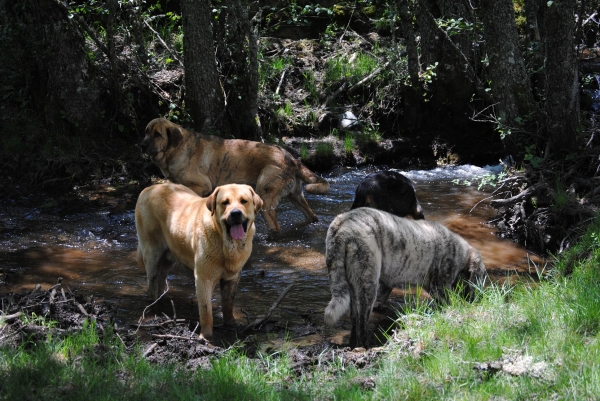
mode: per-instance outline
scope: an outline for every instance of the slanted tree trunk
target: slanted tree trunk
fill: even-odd
[[[577,135],[580,124],[580,112],[576,50],[574,45],[575,23],[575,0],[554,0],[546,11],[546,44],[545,48],[546,90],[546,111],[547,117],[546,124],[550,140],[551,151],[556,157],[561,158],[577,150]]]
[[[215,48],[213,39],[212,16],[212,8],[209,1],[181,0],[182,22],[184,37],[185,97],[186,106],[193,120],[193,126],[196,131],[208,133],[221,130],[225,106],[219,83],[219,79],[215,57]]]
[[[481,14],[483,23],[486,49],[489,61],[489,76],[491,80],[492,97],[496,103],[495,112],[505,134],[511,129],[519,126],[519,119],[523,119],[534,109],[532,93],[522,54],[519,47],[518,36],[512,0],[481,0]],[[519,139],[513,134],[504,136],[504,142],[507,149],[515,158],[520,159]]]

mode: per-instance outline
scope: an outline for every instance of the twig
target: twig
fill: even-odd
[[[346,80],[329,98],[327,98],[325,102],[321,105],[321,109],[324,109],[334,100],[342,93],[346,90],[350,83]]]
[[[494,197],[496,195],[491,195],[491,196],[484,198],[479,201],[470,209],[469,213],[470,213],[482,202],[486,200]]]
[[[176,315],[176,311],[174,303],[172,299],[171,298],[171,303],[173,311],[173,321],[177,321]]]
[[[388,61],[381,67],[377,68],[370,74],[354,85],[347,90],[348,94],[352,94],[353,92],[372,79],[380,73],[385,69],[386,69],[390,62]]]
[[[279,91],[284,79],[285,75],[287,71],[287,67],[286,69],[285,67],[280,78],[278,85],[276,89],[275,94],[278,94]]]
[[[154,350],[158,345],[158,343],[154,343],[144,352],[143,357],[145,358],[154,351]]]
[[[165,339],[176,339],[194,341],[200,342],[204,344],[208,344],[208,342],[205,338],[195,337],[190,337],[174,335],[166,334],[152,334],[152,337],[156,338]]]
[[[136,328],[135,334],[139,330],[139,326],[143,320],[144,320],[146,311],[160,300],[169,290],[168,279],[165,279],[166,288],[162,294],[153,302],[149,305],[145,307],[139,320],[139,324],[137,330]]]
[[[490,201],[490,205],[496,208],[499,207],[515,203],[527,197],[539,187],[539,185],[535,184],[516,195],[510,198],[504,199],[498,199]]]
[[[171,49],[162,38],[159,33],[148,24],[148,20],[144,20],[144,24],[155,34],[162,45],[180,65],[182,67],[184,66],[182,61],[178,58],[174,50]]]
[[[77,302],[75,302],[75,304],[84,315],[89,317],[90,316],[89,314],[81,304]]]
[[[287,286],[270,308],[265,316],[261,318],[257,319],[243,328],[242,332],[246,332],[250,329],[260,325],[266,321],[270,316],[275,309],[295,284],[293,281],[290,285]]]
[[[21,316],[22,314],[22,312],[18,312],[10,315],[0,315],[0,323],[2,323],[4,321],[8,321],[13,320]]]
[[[198,321],[194,329],[191,334],[192,336],[194,335],[196,331],[199,326],[199,322]]]

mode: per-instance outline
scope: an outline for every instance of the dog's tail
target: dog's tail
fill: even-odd
[[[324,194],[328,193],[330,189],[330,185],[328,181],[314,173],[309,169],[301,163],[300,164],[299,175],[302,181],[306,183],[305,189],[308,193],[317,194]]]
[[[328,305],[325,310],[325,322],[328,326],[332,326],[347,312],[350,307],[350,290],[346,275],[346,242],[335,238],[330,229],[326,238],[327,245],[326,264],[328,268],[332,297]]]

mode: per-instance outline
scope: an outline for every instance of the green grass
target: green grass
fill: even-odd
[[[472,303],[451,292],[448,303],[440,307],[421,301],[416,297],[401,310],[393,331],[388,332],[389,340],[377,362],[361,369],[349,365],[340,357],[297,374],[293,367],[293,360],[286,352],[250,359],[234,348],[212,362],[212,369],[190,372],[181,367],[152,365],[140,356],[141,350],[127,354],[120,342],[108,332],[101,338],[88,324],[81,333],[61,339],[49,338],[44,342],[28,342],[18,349],[0,348],[0,399],[41,399],[50,400],[89,399],[111,399],[300,400],[517,400],[574,400],[597,399],[600,389],[600,244],[598,238],[600,223],[599,217],[588,229],[580,242],[563,255],[557,256],[555,274],[541,276],[535,282],[524,277],[517,284],[493,285],[478,290]],[[499,366],[499,370],[481,369],[482,366]],[[527,368],[521,372],[514,369],[519,363]],[[370,386],[360,385],[370,381]]]
[[[344,147],[345,153],[352,153],[353,149],[354,149],[354,141],[353,136],[349,133],[347,133],[344,139]]]
[[[317,141],[316,144],[315,153],[317,157],[329,157],[333,156],[334,152],[334,147],[333,143],[324,141]]]
[[[356,83],[374,70],[379,66],[379,61],[371,55],[359,53],[351,63],[350,59],[346,55],[335,57],[327,61],[325,73],[325,83],[332,83],[337,82],[343,79],[349,79],[352,83]]]

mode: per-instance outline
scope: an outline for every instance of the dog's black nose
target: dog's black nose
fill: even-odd
[[[235,209],[230,212],[229,218],[228,220],[232,223],[239,223],[243,222],[243,216],[244,218],[242,211],[238,209]]]
[[[142,153],[146,153],[147,148],[148,144],[143,141],[139,144],[139,146],[141,149]]]

